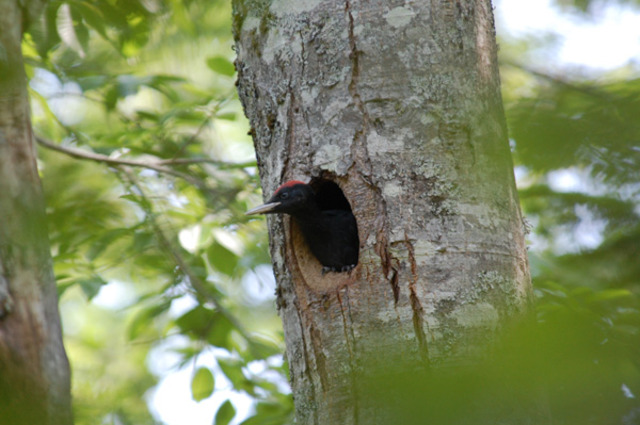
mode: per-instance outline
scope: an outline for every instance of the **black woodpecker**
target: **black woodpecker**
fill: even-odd
[[[300,181],[289,181],[280,186],[272,197],[264,204],[246,212],[246,215],[282,213],[291,215],[300,227],[305,241],[314,255],[323,266],[322,273],[331,272],[348,272],[356,266],[358,261],[359,241],[356,219],[350,210],[340,209],[320,209],[316,201],[315,193],[311,186]]]

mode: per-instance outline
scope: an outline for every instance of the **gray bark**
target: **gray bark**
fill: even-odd
[[[239,93],[252,128],[263,189],[266,198],[285,180],[327,179],[338,183],[348,198],[358,222],[361,244],[359,267],[349,273],[320,275],[320,266],[309,253],[296,228],[288,218],[268,217],[273,264],[278,286],[279,311],[283,321],[297,420],[305,424],[391,423],[376,399],[365,396],[366,375],[394,367],[417,372],[476,361],[489,339],[512,320],[531,309],[531,288],[521,215],[516,192],[500,92],[491,0],[434,0],[422,2],[346,0],[234,0],[234,15]]]
[[[70,389],[69,367],[63,344],[57,304],[57,293],[50,255],[43,196],[37,169],[26,84],[21,48],[23,25],[36,17],[43,2],[1,1],[0,6],[0,107],[0,423],[16,425],[28,424],[61,425],[71,424]]]

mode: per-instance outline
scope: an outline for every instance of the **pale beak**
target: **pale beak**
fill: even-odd
[[[282,203],[278,202],[271,202],[259,206],[252,209],[246,212],[245,211],[245,215],[249,215],[260,214],[268,213],[272,211]]]

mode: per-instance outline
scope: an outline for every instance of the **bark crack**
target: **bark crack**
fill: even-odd
[[[1,273],[0,276],[0,319],[4,319],[6,315],[10,314],[13,311],[14,301],[10,290],[9,283]]]
[[[380,218],[376,220],[377,226],[376,242],[374,246],[374,249],[381,261],[382,270],[383,274],[390,285],[394,298],[395,303],[397,304],[399,297],[398,274],[397,268],[394,263],[396,262],[390,252],[387,231],[388,227],[386,221],[386,207],[378,213]]]
[[[472,161],[471,165],[473,168],[476,164],[476,156],[475,147],[472,138],[472,134],[471,130],[468,126],[464,125],[463,129],[465,136],[465,140],[469,148],[469,150],[471,154],[471,161]]]
[[[295,121],[294,117],[296,100],[291,81],[290,81],[288,86],[289,98],[289,106],[287,112],[287,125],[288,127],[286,131],[287,135],[285,142],[286,145],[284,151],[283,166],[280,171],[280,184],[285,180],[285,175],[289,169],[289,163],[295,143],[293,143],[295,136]]]
[[[301,66],[301,70],[300,74],[302,78],[301,81],[301,92],[306,88],[307,88],[305,76],[306,76],[307,53],[305,47],[305,41],[303,32],[299,30],[301,49],[300,58]],[[300,113],[304,122],[306,125],[306,135],[309,137],[312,133],[312,128],[309,122],[307,108],[301,108]]]
[[[392,255],[389,248],[387,214],[386,202],[380,190],[376,186],[372,185],[372,189],[375,191],[376,195],[379,199],[378,219],[376,219],[375,224],[377,229],[376,240],[374,249],[381,261],[382,271],[385,278],[390,285],[394,298],[396,307],[399,300],[400,293],[398,271],[398,261]]]
[[[13,309],[14,301],[11,292],[8,273],[4,272],[7,268],[6,267],[3,260],[9,255],[4,251],[0,257],[0,320],[4,318],[6,315],[10,314]]]
[[[413,311],[413,322],[414,332],[418,341],[419,352],[425,367],[428,368],[430,364],[427,337],[425,330],[424,310],[422,306],[416,290],[416,286],[418,281],[417,264],[415,258],[415,254],[413,245],[410,241],[405,232],[405,243],[408,253],[408,261],[409,259],[411,269],[410,274],[411,279],[409,284],[410,300],[411,307]]]
[[[357,48],[355,32],[354,31],[354,16],[353,18],[351,3],[347,0],[345,3],[345,9],[348,19],[348,35],[350,52],[349,53],[349,58],[351,61],[351,77],[348,86],[348,90],[353,100],[355,106],[362,116],[362,127],[354,133],[353,139],[352,150],[362,142],[362,146],[366,147],[366,138],[370,119],[364,103],[358,91],[357,85],[360,77],[360,67],[359,52]],[[352,151],[352,157],[355,158],[355,156]]]
[[[397,269],[392,267],[391,270],[391,277],[389,281],[391,285],[394,298],[394,303],[397,307],[397,305],[399,298],[400,290],[398,282],[398,274]]]
[[[345,8],[348,18],[348,33],[350,50],[349,57],[352,63],[351,72],[351,79],[348,88],[356,106],[363,116],[363,118],[367,118],[367,114],[360,96],[357,90],[357,84],[360,72],[359,59],[354,30],[354,20],[353,15],[351,12],[351,3],[347,0],[345,3]]]
[[[357,47],[355,31],[355,23],[350,0],[345,0],[345,10],[348,20],[349,59],[351,60],[351,76],[348,86],[348,90],[355,106],[362,118],[362,127],[354,132],[351,148],[352,157],[357,167],[368,165],[370,175],[374,175],[366,143],[370,122],[369,114],[358,90],[361,69],[360,60],[360,53]],[[386,203],[379,187],[371,181],[369,177],[360,171],[361,178],[374,190],[379,201],[380,208],[379,213],[380,220],[376,223],[377,230],[375,251],[380,258],[384,276],[391,286],[396,306],[399,299],[398,270],[389,251]]]
[[[347,318],[345,315],[345,310],[339,290],[336,292],[337,298],[340,305],[340,309],[343,321],[343,327],[345,339],[349,354],[349,365],[350,371],[349,375],[353,404],[353,413],[354,425],[358,425],[359,421],[359,399],[356,375],[357,373],[357,360],[353,353],[357,351],[355,335],[353,331],[353,323],[348,293],[349,288],[347,286],[345,290],[347,314],[349,320],[347,323]]]
[[[320,379],[323,392],[327,391],[329,384],[329,379],[327,375],[326,357],[324,353],[322,348],[321,337],[319,330],[312,324],[310,328],[311,344],[313,349],[315,361],[317,367],[317,371]]]
[[[423,324],[424,323],[423,312],[423,308],[417,295],[415,285],[409,285],[410,295],[410,300],[413,313],[413,323],[414,331],[418,340],[418,344],[420,355],[425,366],[428,368],[430,364],[428,349],[428,344],[426,339],[426,335]]]
[[[309,402],[319,399],[317,394],[313,378],[311,371],[310,364],[311,364],[307,349],[307,341],[304,328],[299,306],[293,308],[297,312],[298,319],[300,326],[300,331],[302,343],[302,350],[304,358],[304,373],[308,381],[311,392],[312,398]],[[318,424],[318,414],[316,405],[314,404],[311,409],[312,413],[313,424]],[[291,375],[293,380],[293,372]]]

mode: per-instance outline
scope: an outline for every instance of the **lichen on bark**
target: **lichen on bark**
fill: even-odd
[[[372,370],[384,370],[385,366],[403,364],[409,369],[427,369],[468,359],[508,321],[528,311],[531,293],[525,247],[501,100],[490,2],[486,0],[413,2],[309,0],[302,1],[246,2],[235,0],[234,11],[239,94],[252,127],[263,190],[268,195],[286,179],[328,178],[341,186],[357,219],[361,242],[360,263],[354,271],[311,282],[313,262],[298,262],[302,242],[288,219],[268,219],[272,256],[277,282],[297,415],[301,423],[380,423],[379,409],[360,397],[361,376]]]

